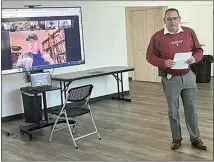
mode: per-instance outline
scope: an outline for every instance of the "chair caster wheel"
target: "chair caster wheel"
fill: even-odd
[[[101,137],[98,139],[101,140]]]
[[[34,139],[31,135],[31,137],[29,137],[30,141],[34,141]]]
[[[31,138],[30,141],[34,141],[34,138]]]
[[[78,149],[78,147],[74,147],[77,149]]]

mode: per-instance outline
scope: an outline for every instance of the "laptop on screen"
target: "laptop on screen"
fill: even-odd
[[[42,72],[40,73],[35,73],[30,75],[31,81],[31,86],[32,88],[39,87],[47,87],[52,85],[51,77],[50,72]]]

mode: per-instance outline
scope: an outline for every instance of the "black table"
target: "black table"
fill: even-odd
[[[40,120],[38,119],[36,123],[33,123],[28,125],[22,126],[21,124],[20,128],[19,126],[21,134],[26,134],[28,135],[30,140],[33,141],[34,139],[33,135],[31,132],[31,131],[44,128],[46,127],[53,126],[55,122],[56,119],[49,119],[48,116],[47,104],[46,97],[46,92],[50,91],[59,90],[60,90],[60,87],[51,86],[49,87],[45,87],[38,89],[30,87],[24,87],[20,88],[20,90],[23,94],[24,93],[32,94],[34,99],[34,105],[38,110],[36,114],[35,115],[39,117],[39,110],[43,110],[42,109],[41,107],[38,107],[37,100],[38,93],[42,93],[43,101],[44,112],[44,116],[45,120]],[[64,119],[60,119],[58,122],[58,124],[62,123],[66,123],[66,120]],[[71,124],[73,124],[76,122],[72,120],[69,120],[70,125]]]
[[[61,93],[61,100],[63,105],[63,91],[66,99],[66,92],[69,87],[69,86],[73,81],[85,79],[92,78],[109,75],[113,75],[117,82],[117,97],[112,97],[112,99],[122,100],[131,102],[131,99],[124,98],[123,81],[123,73],[125,72],[134,71],[134,68],[123,66],[107,66],[109,67],[105,67],[87,70],[74,72],[61,74],[57,75],[53,75],[52,78],[53,81],[57,81],[60,83]],[[120,89],[119,82],[121,85],[121,91],[120,93]]]

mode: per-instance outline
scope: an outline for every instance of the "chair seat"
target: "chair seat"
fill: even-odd
[[[73,117],[80,116],[86,114],[90,112],[90,109],[78,107],[72,107],[72,109],[69,105],[67,109],[67,105],[65,109],[68,117]],[[52,112],[51,113],[51,114],[58,115],[59,115],[59,114],[61,110],[57,109]],[[63,115],[62,113],[61,117],[65,117],[64,113]]]

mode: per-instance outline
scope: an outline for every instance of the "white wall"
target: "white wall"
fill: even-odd
[[[40,4],[46,7],[54,6],[55,7],[81,6],[83,15],[83,26],[84,42],[86,54],[86,64],[73,67],[70,67],[55,69],[54,74],[76,71],[110,65],[127,65],[125,20],[125,7],[148,6],[187,6],[192,5],[196,6],[201,5],[212,5],[212,2],[199,2],[191,1],[187,2],[185,1],[181,2],[165,1],[118,1],[120,2],[114,1],[79,1],[31,1],[2,1],[2,8],[20,8],[26,5]],[[2,117],[22,113],[23,111],[21,98],[19,88],[26,85],[22,74],[13,74],[15,75],[2,76]],[[93,97],[114,93],[117,91],[115,82],[113,77],[109,76],[110,77],[104,77],[93,79],[79,81],[73,84],[72,86],[90,83],[94,84],[95,87],[92,96]],[[48,106],[53,106],[59,104],[60,102],[59,92],[52,92],[48,94]],[[124,77],[124,90],[129,90],[128,81],[128,73]],[[213,18],[209,18],[210,22]],[[99,61],[95,61],[95,59],[99,59]]]

